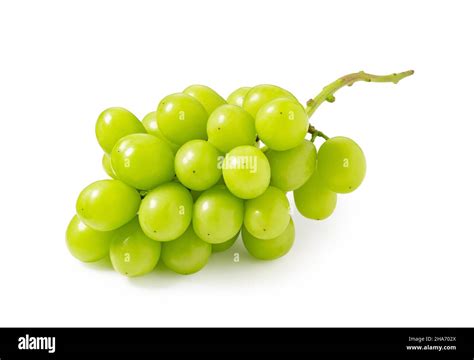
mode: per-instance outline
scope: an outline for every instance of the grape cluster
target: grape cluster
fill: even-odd
[[[166,267],[179,274],[195,273],[204,267],[212,253],[228,250],[240,235],[248,252],[258,259],[271,260],[285,255],[293,245],[296,234],[286,193],[292,192],[297,209],[305,217],[318,220],[326,219],[334,210],[338,193],[349,193],[358,188],[364,178],[366,167],[365,157],[360,147],[351,139],[344,137],[327,138],[318,151],[313,143],[316,136],[308,120],[310,114],[290,92],[273,85],[259,85],[251,88],[242,87],[230,94],[227,101],[210,88],[202,85],[192,85],[182,92],[169,95],[160,101],[155,112],[151,112],[141,120],[124,108],[108,108],[100,114],[96,123],[96,137],[103,151],[102,164],[110,179],[94,182],[81,191],[76,203],[76,214],[69,224],[66,234],[67,246],[74,257],[85,262],[93,262],[109,256],[115,270],[127,276],[143,275],[153,270],[160,259]]]

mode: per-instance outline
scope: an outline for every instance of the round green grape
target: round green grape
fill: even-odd
[[[208,141],[212,144],[219,150],[224,153],[228,152],[237,146],[246,145],[254,145],[257,134],[255,128],[255,121],[245,110],[235,105],[223,105],[215,110],[208,119],[207,128]]]
[[[145,133],[146,131],[144,127],[137,117],[129,111],[123,108],[117,107],[105,109],[98,117],[95,130],[97,139],[99,144],[106,153],[110,153],[118,140],[127,135],[137,133]]]
[[[111,153],[112,166],[118,178],[127,184],[138,189],[145,190],[150,190],[161,184],[171,181],[175,175],[174,170],[174,157],[171,149],[164,141],[150,134],[133,134],[124,137],[118,141]]]
[[[114,179],[118,178],[117,177],[115,172],[112,166],[111,162],[111,158],[109,154],[105,153],[104,152],[102,159],[102,166],[107,175]]]
[[[189,226],[185,233],[175,240],[168,242],[162,244],[162,260],[166,267],[179,274],[186,275],[195,273],[202,269],[207,263],[210,257],[212,250],[212,245],[200,239],[195,233],[192,226]]]
[[[229,190],[236,196],[243,199],[251,199],[263,194],[270,184],[271,171],[269,163],[263,152],[254,146],[240,146],[235,148],[226,154],[223,164],[222,163],[224,181]]]
[[[322,180],[317,169],[316,168],[311,176],[305,184],[293,192],[295,204],[299,212],[304,216],[311,219],[322,220],[329,217],[333,212],[336,206],[337,200],[337,194],[334,192],[328,189]]]
[[[152,239],[163,242],[174,240],[184,233],[191,222],[193,202],[192,197],[188,189],[176,182],[171,182],[160,186],[149,192],[142,201],[139,211],[139,218],[140,224],[145,234]]]
[[[219,166],[219,159],[221,155],[215,147],[205,140],[191,140],[183,145],[176,154],[174,165],[175,167],[176,175],[181,183],[189,189],[199,191],[208,189],[217,183],[222,175],[222,170]]]
[[[293,221],[291,218],[286,230],[278,236],[272,239],[259,239],[250,234],[244,226],[242,230],[242,237],[244,245],[249,253],[256,258],[263,260],[273,260],[283,256],[290,250],[294,242],[295,236],[295,230]]]
[[[143,119],[142,122],[148,134],[154,135],[155,136],[166,142],[173,152],[175,154],[179,148],[179,146],[173,143],[166,138],[160,130],[158,126],[158,122],[156,116],[156,111],[148,113]]]
[[[346,137],[333,137],[324,142],[319,149],[318,162],[318,170],[323,181],[329,189],[337,193],[350,193],[359,187],[365,177],[366,169],[366,162],[364,154],[362,150],[356,142]]]
[[[245,203],[244,224],[247,230],[255,237],[261,239],[271,239],[276,237],[282,233],[286,228],[290,220],[290,206],[285,194],[278,188],[270,186],[263,194],[254,199],[248,200]]]
[[[232,238],[222,243],[216,244],[212,244],[212,251],[213,253],[218,252],[223,252],[231,248],[239,237],[240,231]]]
[[[110,259],[115,270],[123,275],[131,277],[144,275],[152,271],[156,266],[159,260],[161,252],[161,243],[153,240],[147,237],[139,226],[136,226],[134,231],[122,237],[116,236],[112,241],[110,248]]]
[[[75,215],[70,222],[67,228],[66,235],[66,243],[70,252],[74,257],[83,262],[94,262],[99,260],[108,255],[110,243],[116,231],[108,231],[104,232],[95,230],[91,228],[81,221],[77,215]]]
[[[261,84],[263,85],[258,85],[250,89],[246,95],[243,103],[243,107],[254,119],[262,106],[271,101],[280,98],[285,98],[290,99],[296,102],[298,101],[295,96],[288,91],[280,87],[273,85],[265,84]]]
[[[141,200],[139,193],[133,188],[118,180],[101,180],[93,183],[86,187],[80,194],[76,203],[76,211],[78,216],[85,224],[94,229],[100,231],[110,231],[118,228],[130,221],[137,213]]]
[[[314,144],[308,140],[304,140],[301,144],[291,149],[284,151],[269,150],[265,152],[265,154],[269,161],[271,170],[271,185],[272,185],[286,192],[295,190],[302,186],[310,177],[314,171],[316,163],[317,153]]]
[[[288,150],[297,146],[302,143],[307,133],[309,123],[307,114],[304,108],[297,102],[291,99],[281,98],[269,102],[262,106],[257,114],[255,121],[256,130],[259,137],[270,149],[281,151]]]
[[[227,103],[241,107],[243,106],[244,99],[251,88],[249,87],[242,87],[237,89],[229,95],[227,99]]]
[[[206,111],[209,115],[218,107],[226,103],[225,99],[222,98],[219,94],[209,87],[202,85],[191,85],[184,90],[183,93],[190,95],[196,99],[202,104]]]
[[[156,113],[159,128],[164,136],[173,143],[180,146],[188,141],[195,139],[207,139],[206,127],[208,115],[205,109],[198,100],[188,94],[176,93],[167,96],[160,101]]]
[[[222,243],[230,239],[238,233],[243,223],[244,211],[244,204],[242,200],[234,196],[226,189],[224,185],[217,185],[201,194],[194,205],[193,212],[193,228],[197,235],[203,240],[209,243],[214,244]]]

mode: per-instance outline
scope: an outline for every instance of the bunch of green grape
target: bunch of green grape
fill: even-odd
[[[287,196],[292,191],[297,210],[305,217],[320,220],[329,217],[335,209],[338,193],[349,193],[358,188],[364,179],[367,165],[362,150],[354,141],[346,137],[327,138],[317,151],[309,122],[310,112],[288,91],[273,85],[238,88],[226,100],[208,86],[192,85],[182,92],[165,96],[155,110],[140,120],[128,110],[118,107],[105,109],[98,117],[95,130],[98,143],[104,152],[102,160],[103,167],[110,179],[96,181],[83,189],[76,202],[76,214],[69,223],[66,234],[67,245],[73,256],[84,262],[94,262],[109,256],[115,270],[126,276],[140,276],[152,271],[160,260],[168,269],[180,274],[195,273],[204,267],[213,253],[228,250],[241,235],[244,246],[251,255],[262,260],[278,259],[289,251],[295,241],[295,229]]]

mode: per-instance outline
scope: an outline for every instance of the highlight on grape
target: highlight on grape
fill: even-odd
[[[103,151],[101,161],[108,178],[91,183],[81,191],[76,202],[76,212],[66,229],[66,244],[72,255],[82,262],[94,262],[109,257],[113,268],[121,274],[131,277],[143,275],[153,271],[160,260],[169,269],[179,274],[191,274],[203,269],[213,253],[229,250],[239,238],[251,256],[263,260],[274,260],[288,253],[296,239],[292,213],[287,196],[292,192],[297,211],[309,219],[324,220],[335,211],[337,195],[353,192],[362,184],[366,171],[366,160],[361,147],[352,139],[342,136],[329,137],[308,121],[322,103],[335,101],[334,92],[359,81],[397,83],[415,72],[408,71],[381,76],[360,72],[343,76],[327,86],[304,106],[288,91],[277,86],[265,84],[238,88],[225,99],[209,87],[202,85],[192,85],[180,92],[166,96],[159,102],[156,110],[147,114],[141,121],[127,109],[116,107],[105,109],[97,119],[95,131],[98,142]],[[314,143],[318,137],[324,140],[318,150]]]

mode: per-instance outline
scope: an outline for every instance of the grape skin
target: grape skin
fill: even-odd
[[[136,214],[140,205],[141,198],[138,192],[134,189],[118,180],[101,180],[93,183],[88,186],[80,193],[76,203],[76,212],[79,218],[88,226],[99,231],[110,231],[118,228],[130,221]]]
[[[159,260],[161,252],[161,243],[148,238],[141,229],[137,221],[134,221],[132,225],[134,228],[121,236],[116,236],[112,241],[110,248],[110,258],[114,269],[123,275],[131,277],[144,275],[152,271],[156,266]]]
[[[117,177],[111,163],[111,158],[109,154],[105,153],[104,152],[102,159],[102,166],[104,170],[108,176],[114,179],[118,178]]]
[[[174,154],[176,154],[176,153],[179,148],[179,146],[173,143],[166,138],[161,131],[158,126],[158,122],[156,116],[156,111],[154,111],[149,113],[143,118],[142,122],[148,134],[149,134],[153,135],[166,142]]]
[[[285,98],[290,99],[297,102],[296,97],[288,91],[280,87],[273,85],[266,84],[262,84],[254,87],[249,90],[245,97],[243,103],[243,107],[251,116],[255,118],[258,112],[262,106],[273,100],[281,98]]]
[[[245,202],[244,224],[247,231],[257,238],[262,239],[271,239],[280,235],[286,228],[290,220],[290,206],[285,194],[278,188],[270,186],[263,194],[258,197]]]
[[[255,121],[250,114],[241,108],[235,105],[223,105],[216,109],[211,115],[208,120],[207,127],[207,133],[209,142],[215,146],[219,150],[224,153],[231,151],[233,148],[244,145],[254,145],[257,134],[255,127]]]
[[[212,244],[212,251],[213,253],[218,252],[223,252],[229,249],[234,245],[240,234],[240,230],[233,238],[222,243],[216,244]]]
[[[297,146],[302,143],[307,133],[309,124],[308,117],[304,108],[297,102],[290,99],[280,98],[267,103],[261,107],[256,116],[255,120],[255,124],[258,136],[270,149],[281,151],[288,150]]]
[[[111,156],[112,166],[118,179],[131,186],[137,189],[146,190],[150,190],[161,184],[171,181],[175,174],[174,169],[174,157],[171,148],[162,140],[150,134],[133,134],[124,137],[117,142],[112,151]]]
[[[337,203],[337,194],[327,188],[324,182],[323,182],[317,169],[316,169],[306,183],[301,187],[293,192],[295,204],[299,212],[305,217],[316,220],[322,220],[328,218],[333,212]]]
[[[195,273],[202,269],[207,263],[212,251],[212,245],[200,239],[195,233],[192,226],[189,226],[185,233],[175,240],[170,242],[163,243],[162,248],[162,260],[166,267],[179,274],[186,275]]]
[[[108,255],[109,245],[115,234],[114,230],[105,232],[94,230],[81,221],[79,217],[76,214],[71,220],[67,228],[66,235],[66,243],[70,252],[74,257],[83,262],[94,262],[100,260]]]
[[[350,193],[359,187],[365,177],[366,167],[366,162],[364,154],[362,150],[356,142],[346,137],[339,136],[331,138],[323,143],[320,148],[318,156],[318,170],[327,187],[331,190],[338,193]]]
[[[153,240],[164,242],[174,240],[183,234],[191,222],[193,202],[192,197],[188,189],[176,182],[171,182],[159,186],[148,193],[142,201],[139,211],[139,218],[140,224],[145,234]]]
[[[191,85],[184,90],[183,93],[190,95],[199,101],[203,106],[208,114],[209,115],[217,108],[222,105],[226,104],[226,100],[222,98],[219,94],[209,87],[204,85]]]
[[[96,123],[96,135],[99,145],[101,146],[105,153],[110,153],[118,140],[127,135],[138,133],[147,133],[144,127],[137,117],[125,108],[115,107],[113,108],[109,108],[103,111],[99,116]]]
[[[158,126],[162,134],[171,142],[179,146],[191,140],[198,139],[206,140],[207,136],[206,127],[208,116],[207,112],[200,102],[190,95],[182,93],[176,93],[167,96],[160,101],[156,111]]]
[[[240,87],[231,93],[227,98],[227,103],[241,107],[243,106],[244,99],[251,88],[249,87]]]
[[[225,186],[221,185],[216,186],[202,193],[194,204],[193,213],[193,228],[197,235],[203,240],[212,244],[217,244],[222,243],[230,239],[238,233],[243,223],[244,211],[244,201],[231,194]]]
[[[226,185],[231,192],[236,196],[243,199],[251,199],[263,194],[269,185],[271,176],[271,170],[268,160],[261,150],[253,146],[239,146],[227,153],[223,165],[223,177]]]
[[[176,174],[180,182],[189,189],[197,191],[202,191],[210,188],[218,182],[222,175],[222,171],[218,165],[220,154],[218,150],[213,145],[206,141],[202,140],[193,140],[184,144],[178,151],[174,160]]]
[[[286,192],[296,190],[306,183],[314,171],[316,164],[317,153],[314,144],[308,140],[304,140],[301,144],[294,148],[284,151],[268,150],[265,154],[269,161],[271,170],[271,185],[277,187]]]
[[[293,245],[295,237],[295,230],[293,221],[291,218],[287,227],[282,234],[272,239],[259,239],[250,234],[244,225],[242,232],[242,237],[244,245],[248,252],[257,259],[266,260],[273,260],[282,257],[290,250]]]

